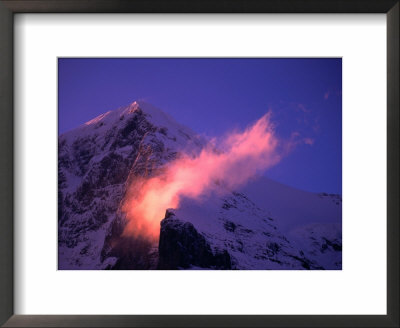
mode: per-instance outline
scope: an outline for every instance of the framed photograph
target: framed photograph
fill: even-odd
[[[83,327],[114,326],[243,326],[288,327],[313,326],[398,327],[399,195],[399,1],[289,1],[235,1],[228,3],[136,1],[0,1],[1,133],[0,185],[1,217],[0,323],[5,326],[60,326]]]

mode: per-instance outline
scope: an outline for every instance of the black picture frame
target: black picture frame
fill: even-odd
[[[357,327],[399,327],[399,153],[399,17],[399,0],[57,0],[0,0],[0,323],[6,327],[159,327],[167,326],[186,327]],[[387,17],[387,315],[261,315],[243,316],[215,315],[209,316],[197,315],[193,316],[181,315],[116,315],[14,315],[13,280],[13,219],[14,197],[13,178],[14,174],[13,151],[13,114],[13,21],[15,13],[385,13]]]

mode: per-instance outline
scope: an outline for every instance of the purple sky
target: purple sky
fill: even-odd
[[[258,58],[248,59],[150,59],[124,58],[104,59],[60,58],[58,66],[59,93],[58,97],[59,113],[59,134],[74,128],[102,113],[125,105],[139,99],[145,100],[173,116],[178,122],[188,126],[197,132],[211,136],[219,136],[236,128],[244,128],[258,119],[270,109],[272,113],[272,120],[276,123],[277,135],[288,140],[293,135],[304,142],[297,145],[294,150],[275,167],[269,170],[266,174],[270,178],[300,189],[317,192],[342,193],[342,60],[337,58],[287,59]]]

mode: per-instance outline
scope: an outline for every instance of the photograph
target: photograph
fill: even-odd
[[[293,58],[241,57],[187,58],[136,58],[58,57],[58,223],[58,270],[342,270],[342,57]]]

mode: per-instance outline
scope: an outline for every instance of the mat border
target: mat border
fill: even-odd
[[[399,194],[399,154],[400,150],[399,115],[399,0],[163,0],[0,0],[0,197],[0,323],[5,327],[191,327],[399,327]],[[14,18],[15,13],[385,13],[387,17],[387,315],[254,315],[250,316],[208,315],[92,315],[14,315],[13,278],[13,221],[14,193],[13,178],[14,174],[13,151],[14,116],[13,107],[13,40]]]

